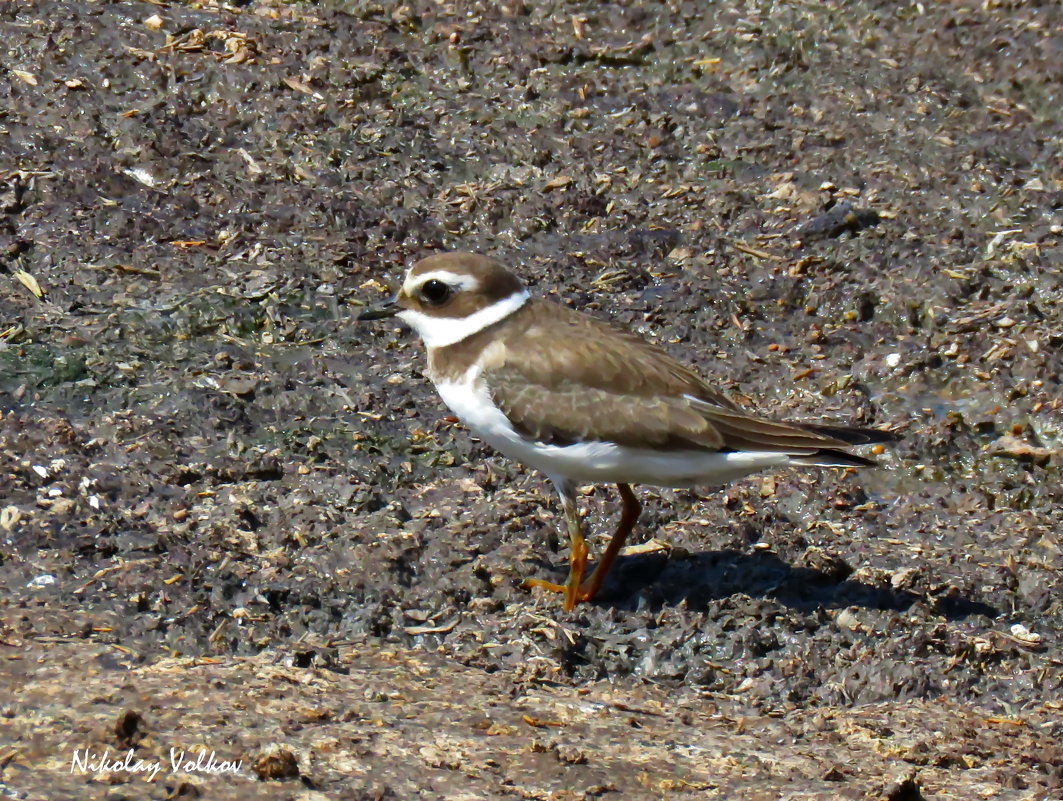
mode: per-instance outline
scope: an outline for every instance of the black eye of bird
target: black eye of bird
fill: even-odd
[[[447,284],[442,281],[433,279],[426,282],[421,289],[421,296],[429,305],[440,305],[446,301],[451,295],[451,289]]]

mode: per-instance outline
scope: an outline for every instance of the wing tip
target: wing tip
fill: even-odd
[[[882,429],[849,427],[822,425],[811,425],[806,428],[814,433],[833,439],[840,445],[856,447],[860,446],[897,443],[902,437],[896,432]],[[792,458],[795,463],[813,466],[838,467],[875,467],[879,464],[873,459],[834,447],[825,447],[808,456]]]
[[[899,433],[883,429],[807,424],[802,424],[800,427],[813,433],[833,439],[844,445],[857,446],[875,444],[886,444],[898,442],[903,438]]]

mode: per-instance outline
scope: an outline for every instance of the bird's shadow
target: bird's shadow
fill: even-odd
[[[996,617],[1000,611],[986,603],[956,594],[924,594],[886,584],[869,584],[852,577],[850,570],[831,567],[825,570],[789,564],[770,551],[709,550],[678,555],[664,551],[618,557],[593,603],[602,607],[630,610],[640,607],[655,611],[682,604],[692,611],[707,611],[713,602],[735,595],[772,599],[785,606],[802,612],[849,607],[903,611],[921,601],[951,621],[977,615]]]

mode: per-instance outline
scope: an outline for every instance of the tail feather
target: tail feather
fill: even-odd
[[[809,455],[790,455],[790,464],[823,467],[873,467],[877,465],[875,461],[859,455],[840,450],[830,448],[826,448]]]

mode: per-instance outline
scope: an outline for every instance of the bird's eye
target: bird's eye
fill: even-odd
[[[433,306],[437,306],[441,305],[448,300],[451,294],[451,289],[447,284],[442,281],[433,279],[428,281],[422,286],[420,294],[425,302]]]

